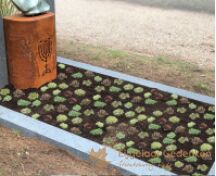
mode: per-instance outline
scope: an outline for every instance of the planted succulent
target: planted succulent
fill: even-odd
[[[96,82],[101,82],[103,80],[101,76],[95,76],[94,79]]]
[[[150,130],[157,130],[161,128],[161,126],[157,124],[151,123],[153,124],[149,124],[148,127]]]
[[[210,136],[212,137],[208,137],[207,140],[208,142],[214,144],[215,142],[215,136]]]
[[[154,105],[158,102],[157,101],[149,98],[145,100],[145,104],[148,105]]]
[[[39,94],[35,92],[31,92],[30,94],[29,92],[28,99],[31,101],[33,101],[39,98]]]
[[[90,71],[86,71],[85,74],[87,77],[94,77],[96,75],[94,73]]]
[[[135,112],[137,112],[139,114],[145,112],[145,107],[141,106],[137,106],[135,110]]]
[[[202,141],[199,137],[194,137],[194,139],[193,137],[191,141],[193,145],[198,145],[202,143],[203,143],[203,139]]]
[[[69,110],[66,105],[62,104],[59,104],[56,109],[58,113],[62,113],[70,111]]]
[[[165,103],[169,106],[176,106],[177,105],[177,101],[175,100],[170,100]]]
[[[59,88],[63,90],[68,88],[69,87],[66,83],[62,83],[58,85]]]
[[[201,164],[197,166],[197,170],[199,170],[203,172],[207,171],[208,170],[208,166],[205,164]]]
[[[177,94],[173,94],[172,93],[171,98],[176,100],[177,98],[178,100],[178,95]]]
[[[166,137],[166,138],[163,139],[163,143],[166,144],[172,144],[176,142],[176,140],[171,138]]]
[[[99,118],[103,118],[107,116],[109,114],[106,112],[107,111],[102,109],[98,111],[97,114]]]
[[[128,147],[132,147],[135,143],[134,141],[129,141],[127,142],[126,143],[127,148]]]
[[[182,168],[184,165],[184,163],[180,161],[176,161],[174,165],[175,165],[176,168]]]
[[[51,89],[57,88],[57,84],[55,82],[51,82],[48,84],[48,88]]]
[[[169,118],[169,122],[174,123],[172,124],[176,124],[180,122],[180,118],[176,116],[172,116]]]
[[[61,63],[62,64],[58,64],[58,67],[63,70],[66,68],[66,65]]]
[[[167,145],[166,148],[167,151],[173,151],[177,150],[177,146],[174,144],[169,144],[171,145]]]
[[[78,89],[74,91],[75,95],[80,96],[78,97],[82,97],[86,95],[86,91],[82,89]]]
[[[175,131],[175,133],[179,134],[183,134],[186,130],[187,129],[183,126],[178,126]]]
[[[140,132],[138,135],[138,137],[141,139],[145,139],[143,138],[149,137],[149,136],[148,132]]]
[[[123,80],[119,79],[115,79],[114,82],[114,84],[118,85],[122,85],[124,82]]]
[[[59,103],[64,103],[67,99],[61,96],[57,96],[55,97],[54,98],[54,102]]]
[[[118,119],[114,116],[108,116],[106,119],[106,123],[112,125],[110,124],[114,124],[118,122]]]
[[[75,87],[73,88],[78,88],[80,86],[80,82],[77,80],[73,80],[70,84],[70,86]]]
[[[33,119],[38,119],[40,116],[40,114],[36,113],[31,116]]]
[[[119,151],[123,151],[125,148],[126,147],[124,143],[118,143],[114,145],[113,148]]]
[[[43,106],[43,109],[47,112],[53,111],[55,109],[53,105],[51,104],[47,104]]]
[[[80,111],[81,110],[81,106],[78,104],[75,105],[71,108],[75,111]]]
[[[204,108],[206,107],[200,106],[195,110],[197,113],[203,113],[201,114],[205,113],[206,109]]]
[[[177,135],[173,132],[171,132],[167,134],[167,137],[171,139],[175,138],[176,136]]]
[[[141,115],[138,115],[137,119],[139,120],[137,121],[145,121],[147,118],[147,116],[143,114],[139,114]]]
[[[111,103],[113,101],[113,97],[110,95],[106,95],[104,98],[105,102],[107,103]]]
[[[96,114],[93,112],[95,111],[91,109],[87,109],[83,112],[85,116],[90,116]]]
[[[82,123],[83,121],[83,119],[79,117],[76,117],[71,120],[71,121],[74,125],[78,125]]]
[[[137,114],[133,111],[129,111],[125,113],[126,118],[132,118]]]
[[[82,83],[83,85],[88,87],[92,85],[92,81],[90,80],[84,80]]]
[[[97,86],[96,88],[95,86],[95,90],[98,94],[99,93],[103,91],[105,91],[105,87],[103,86]]]
[[[113,100],[112,105],[114,108],[118,108],[118,107],[122,106],[122,102],[120,101],[114,101]]]
[[[103,144],[110,146],[113,146],[116,142],[116,138],[114,137],[104,137],[103,140]],[[117,149],[116,148],[116,150],[117,150]]]
[[[195,120],[198,118],[200,118],[200,115],[197,113],[192,113],[189,115],[190,119]]]
[[[103,128],[104,127],[104,123],[99,121],[97,123],[96,121],[96,126],[100,128]]]
[[[40,88],[41,92],[46,92],[49,88],[47,86],[43,86]]]
[[[57,89],[55,90],[53,90],[52,94],[55,96],[59,95],[61,92],[61,90]]]
[[[78,102],[78,100],[76,98],[72,97],[70,98],[68,98],[68,104],[74,104]]]
[[[56,121],[59,122],[64,122],[68,120],[68,117],[67,116],[63,114],[59,114],[56,118]]]
[[[152,138],[153,140],[157,140],[163,137],[162,136],[159,132],[153,132],[152,134]]]
[[[194,167],[192,165],[188,164],[189,165],[185,165],[182,170],[188,173],[192,173],[194,171]]]
[[[130,125],[134,125],[139,122],[138,119],[134,118],[135,119],[131,119],[129,122]]]
[[[23,110],[22,108],[20,112],[27,115],[28,114],[30,114],[32,112],[30,108],[23,108]]]
[[[4,89],[0,89],[0,95],[5,96],[10,94],[10,89],[6,88],[2,88]]]
[[[110,79],[104,79],[101,84],[107,87],[111,86],[112,82]]]
[[[147,122],[150,123],[154,122],[156,119],[155,117],[151,116],[149,118],[148,116]]]
[[[119,108],[113,111],[113,115],[118,117],[119,116],[120,116],[124,114],[124,110]]]
[[[128,109],[132,108],[133,106],[134,105],[130,102],[128,102],[124,104],[124,107]]]
[[[210,151],[214,148],[213,147],[212,145],[207,143],[203,143],[200,147],[200,151],[205,152]]]
[[[190,128],[189,130],[189,134],[194,135],[198,135],[202,132],[198,129],[194,128]]]
[[[130,94],[128,93],[120,93],[119,97],[121,100],[125,100],[129,98],[130,98]]]
[[[196,123],[192,121],[193,122],[188,122],[187,124],[188,128],[192,128],[193,127],[197,124]]]
[[[213,128],[208,128],[205,132],[207,133],[205,134],[212,135],[215,133],[215,129]]]
[[[73,96],[73,92],[71,90],[67,90],[63,92],[63,96],[67,98],[69,98]]]
[[[186,162],[191,163],[197,162],[198,160],[196,156],[188,156],[190,157],[186,157],[185,160]]]
[[[199,150],[196,149],[192,149],[188,152],[193,156],[197,156],[199,154]]]
[[[180,137],[178,140],[179,143],[183,144],[187,142],[189,142],[189,141],[188,137]]]
[[[151,148],[152,150],[159,149],[163,146],[162,145],[160,142],[152,142],[151,144]]]
[[[3,99],[2,101],[5,102],[10,102],[12,100],[12,96],[8,95],[6,95]]]
[[[173,115],[175,111],[174,108],[170,107],[169,107],[165,109],[167,110],[163,111],[169,115]]]
[[[17,105],[21,107],[26,107],[30,105],[31,103],[32,102],[22,99],[21,99],[17,101]]]
[[[103,134],[103,130],[100,128],[96,128],[98,129],[94,129],[90,131],[90,134],[94,136],[101,136]]]
[[[47,101],[51,99],[53,97],[48,93],[43,93],[40,98],[41,101]]]
[[[148,162],[150,162],[152,164],[160,164],[162,161],[160,157],[155,157],[148,160]]]
[[[73,127],[69,130],[73,133],[79,135],[83,134],[82,133],[80,129],[76,127]]]
[[[42,104],[40,100],[36,100],[34,101],[33,101],[31,106],[34,107],[38,107]]]
[[[134,89],[134,85],[129,83],[130,84],[126,84],[123,88],[125,89],[123,90],[129,91]]]
[[[20,98],[24,96],[25,96],[25,94],[22,90],[18,89],[17,89],[13,92],[13,96],[16,98]]]
[[[107,104],[104,102],[100,101],[96,101],[95,103],[94,101],[94,107],[99,108],[104,108]]]
[[[113,93],[117,93],[121,91],[121,88],[115,86],[111,86],[109,90],[109,91]]]
[[[78,72],[71,75],[74,79],[79,79],[83,78],[83,74],[80,72]]]
[[[152,95],[152,93],[151,92],[147,92],[145,93],[144,94],[144,98],[146,98],[146,99],[151,97]]]
[[[135,148],[131,147],[127,149],[127,154],[130,155],[136,155],[140,154],[140,150],[139,150]]]
[[[142,87],[138,87],[134,89],[134,92],[138,94],[143,92],[144,90]]]
[[[208,109],[208,111],[213,112],[214,114],[215,110],[215,106],[209,106]]]
[[[86,98],[82,100],[80,104],[82,106],[88,106],[91,102],[91,100],[87,98]]]
[[[143,100],[141,96],[137,96],[133,97],[134,98],[130,101],[133,103],[139,103]]]
[[[187,112],[187,109],[183,107],[179,107],[178,109],[177,107],[177,112],[182,114]]]
[[[215,119],[215,115],[214,114],[206,113],[204,115],[204,119],[207,120],[214,120]]]
[[[82,113],[72,110],[70,112],[69,110],[68,116],[73,117],[79,117],[81,114]]]
[[[197,105],[193,103],[190,103],[189,106],[190,110],[191,108],[192,110],[197,108]]]
[[[127,136],[122,132],[118,132],[116,135],[116,138],[119,139],[123,139]]]
[[[68,124],[64,123],[60,123],[59,126],[63,129],[67,129],[68,128]]]
[[[57,76],[57,78],[61,81],[65,80],[66,78],[67,80],[67,75],[64,73],[59,73]]]
[[[154,116],[159,117],[163,115],[163,112],[162,112],[158,110],[156,111],[154,111],[153,114]]]

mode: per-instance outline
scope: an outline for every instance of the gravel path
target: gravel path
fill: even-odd
[[[197,64],[202,67],[214,68],[214,15],[194,12],[174,10],[167,10],[128,3],[121,1],[99,0],[65,0],[63,1],[56,1],[57,19],[57,33],[59,38],[68,39],[74,41],[78,41],[91,44],[134,51],[155,56],[163,55],[181,59]]]

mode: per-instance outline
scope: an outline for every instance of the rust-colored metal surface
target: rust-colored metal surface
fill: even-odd
[[[45,14],[37,16],[27,17],[20,15],[4,17],[4,24],[5,38],[7,57],[8,62],[9,78],[10,83],[16,88],[19,89],[37,88],[46,83],[56,78],[56,45],[55,22],[55,15],[50,12]]]

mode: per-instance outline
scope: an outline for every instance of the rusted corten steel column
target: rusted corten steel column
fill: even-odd
[[[6,50],[8,62],[9,76],[9,81],[15,88],[19,89],[38,88],[42,85],[56,78],[56,45],[55,22],[55,14],[50,12],[45,14],[37,16],[27,17],[20,15],[4,17],[3,19],[4,23],[5,38]]]

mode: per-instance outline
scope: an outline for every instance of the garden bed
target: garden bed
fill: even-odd
[[[50,124],[92,140],[102,144],[110,146],[117,150],[132,155],[137,158],[166,169],[179,175],[196,173],[203,174],[207,174],[214,162],[214,106],[179,96],[175,94],[171,94],[157,90],[124,81],[77,68],[68,65],[58,64],[58,78],[54,81],[42,87],[38,90],[34,89],[23,91],[15,90],[10,86],[0,90],[1,99],[0,104],[4,106]],[[183,152],[191,153],[190,156],[182,156]]]

